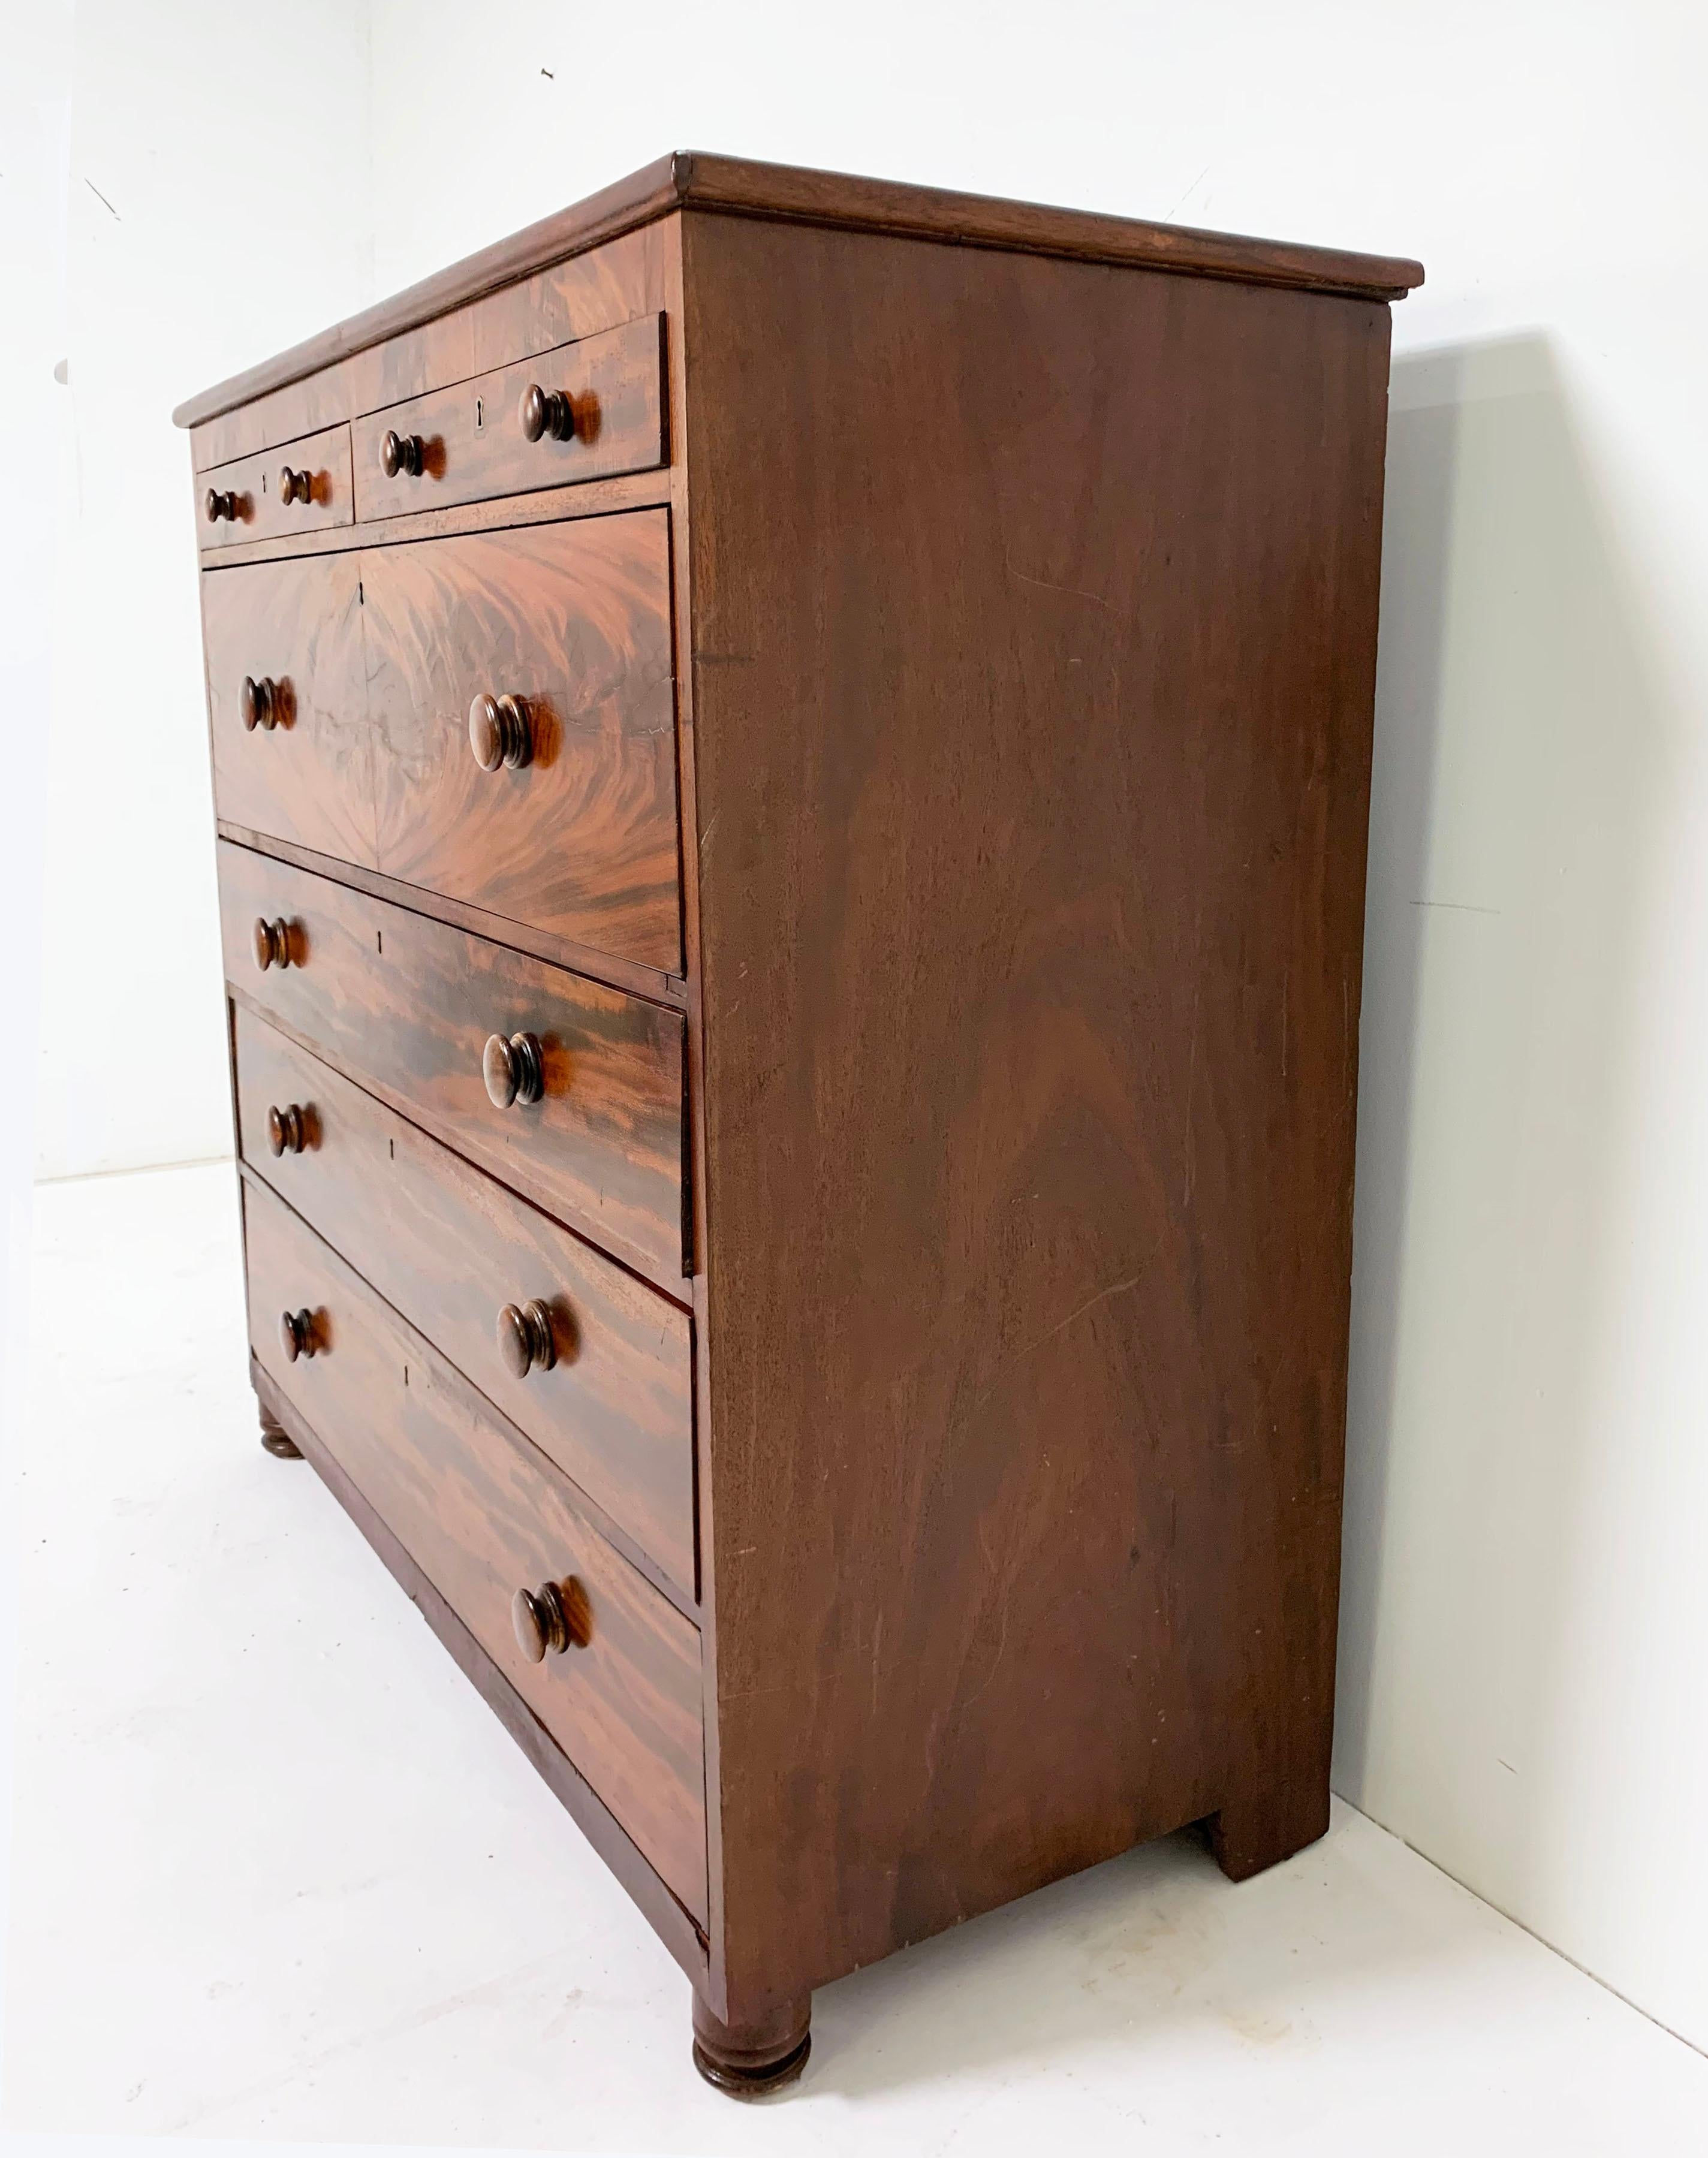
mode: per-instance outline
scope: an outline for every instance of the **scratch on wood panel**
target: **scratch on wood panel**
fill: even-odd
[[[1115,616],[1117,612],[1110,602],[1095,593],[1078,588],[1068,586],[1019,571],[1005,555],[1004,559],[1005,566],[1010,576],[1040,589],[1055,592],[1062,596],[1080,597]]]
[[[1290,968],[1283,978],[1282,1004],[1281,1056],[1281,1075],[1284,1083],[1287,1076],[1288,1035],[1290,978]]]
[[[1190,1206],[1195,1166],[1195,1129],[1192,1109],[1199,1033],[1200,989],[1195,981],[1189,1043],[1188,1083],[1185,1092],[1186,1157],[1182,1205]]]
[[[1001,1363],[988,1385],[956,1421],[957,1424],[968,1422],[996,1392],[1007,1376],[1095,1307],[1138,1286],[1143,1278],[1141,1274],[1107,1287],[1089,1298],[1042,1335]]]

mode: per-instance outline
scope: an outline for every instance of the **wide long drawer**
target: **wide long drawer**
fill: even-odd
[[[340,1258],[276,1197],[246,1179],[245,1216],[251,1347],[255,1358],[486,1650],[685,1907],[704,1926],[707,1910],[701,1655],[699,1629],[601,1537],[546,1464],[472,1412],[424,1344],[409,1332]],[[518,1590],[534,1593],[555,1586],[581,1641],[530,1661],[519,1644],[511,1610]],[[295,1323],[297,1355],[287,1355],[280,1322],[288,1314]]]
[[[201,580],[217,809],[225,823],[347,860],[577,944],[673,974],[683,964],[668,512],[660,509],[208,571]]]
[[[686,1313],[265,1022],[239,1009],[234,1044],[241,1154],[371,1284],[496,1404],[690,1598],[695,1592],[691,1324]]]
[[[679,1014],[224,840],[218,847],[224,965],[232,991],[372,1092],[629,1264],[668,1284],[684,1273],[684,1023]],[[483,1076],[489,1050],[503,1063],[507,1045],[517,1078],[539,1077],[539,1096],[525,1082],[508,1106],[498,1106]]]

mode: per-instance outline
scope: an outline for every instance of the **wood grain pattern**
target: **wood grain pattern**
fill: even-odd
[[[703,1921],[706,1906],[699,1633],[606,1545],[577,1510],[568,1489],[534,1457],[470,1415],[444,1383],[434,1352],[380,1303],[347,1265],[263,1185],[244,1180],[251,1353],[426,1574],[690,1913]],[[529,1664],[512,1637],[509,1603],[516,1588],[572,1576],[583,1585],[591,1622],[588,1645]],[[276,1345],[276,1314],[301,1306],[313,1311],[323,1347],[314,1357],[286,1363]]]
[[[327,875],[378,898],[400,905],[480,937],[505,943],[517,950],[653,1002],[685,1009],[688,987],[683,978],[632,963],[566,939],[554,937],[421,887],[405,885],[355,865],[221,818],[215,821],[217,835],[252,851],[272,856],[318,875]]]
[[[358,515],[362,521],[656,467],[665,460],[662,413],[663,321],[653,315],[364,416],[353,428]],[[576,431],[568,441],[528,441],[518,416],[524,394],[536,381],[543,389],[564,391],[572,400]],[[379,449],[389,430],[421,436],[426,465],[420,477],[384,472]]]
[[[363,558],[369,708],[377,735],[378,868],[386,874],[660,971],[680,973],[682,958],[667,513],[656,511],[386,550]],[[524,767],[487,772],[474,761],[467,732],[470,701],[478,694],[522,695],[531,715],[534,755]]]
[[[368,718],[358,558],[343,555],[204,572],[200,584],[216,810],[221,818],[367,867],[376,865],[374,736]],[[244,678],[269,679],[281,686],[281,717],[274,728],[245,731],[240,714]]]
[[[200,474],[196,486],[199,543],[204,551],[215,554],[240,541],[280,537],[293,538],[353,522],[354,514],[349,431],[341,424],[305,439],[290,441],[279,448],[214,467]],[[281,467],[307,472],[312,491],[311,499],[285,501],[280,490]],[[209,489],[234,493],[238,511],[235,519],[209,520],[203,499]]]
[[[332,365],[412,333],[467,302],[689,207],[949,242],[1381,298],[1398,298],[1422,281],[1422,267],[1413,261],[1201,231],[1141,220],[684,151],[665,156],[622,180],[184,402],[173,414],[176,425],[194,429]]]
[[[427,538],[450,537],[669,505],[673,495],[668,472],[653,472],[580,483],[573,490],[548,489],[475,503],[454,505],[307,536],[302,539],[247,541],[234,545],[221,556],[222,564],[258,562],[420,542]]]
[[[1362,905],[1387,354],[1384,306],[728,218],[689,218],[684,260],[705,1248],[703,1321],[720,1917],[711,1944],[729,2017],[745,2016],[1147,1836],[1223,1808],[1248,1851],[1279,1857],[1323,1829],[1331,1727]]]
[[[250,1377],[263,1411],[276,1418],[447,1651],[638,1908],[678,1964],[696,1986],[706,1984],[707,1954],[703,1924],[691,1918],[534,1711],[328,1450],[319,1437],[251,1356]]]
[[[246,1010],[235,1020],[239,1134],[242,1157],[661,1567],[690,1599],[695,1593],[691,1325],[687,1314]],[[493,1327],[499,1306],[538,1296],[552,1306],[557,1360],[553,1368],[515,1378],[499,1358]],[[309,1134],[303,1151],[273,1157],[266,1134],[269,1107],[296,1103],[303,1107]]]
[[[193,459],[197,471],[311,431],[334,419],[351,419],[660,311],[666,268],[677,252],[676,219],[668,214],[604,245],[548,263],[530,275],[420,320],[383,341],[365,345],[192,428]]]
[[[682,1017],[224,840],[218,844],[224,963],[233,994],[428,1130],[630,1265],[666,1286],[679,1285],[682,1262]],[[533,1032],[544,1048],[547,1093],[539,1103],[499,1110],[488,1097],[481,1073],[484,1042],[491,1033]],[[256,917],[288,922],[296,963],[259,972],[250,952]]]

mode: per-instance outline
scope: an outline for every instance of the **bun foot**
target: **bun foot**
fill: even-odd
[[[281,1459],[302,1458],[300,1450],[271,1411],[264,1405],[259,1405],[259,1414],[262,1447],[269,1454]]]
[[[729,2026],[715,2016],[695,1993],[693,2008],[693,2062],[704,2080],[726,2094],[744,2100],[761,2098],[795,2080],[802,2073],[810,2052],[810,1996],[782,2006],[757,2020]]]

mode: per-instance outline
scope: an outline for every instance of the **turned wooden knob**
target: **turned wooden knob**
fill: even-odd
[[[522,1380],[535,1367],[549,1371],[555,1366],[556,1352],[550,1309],[544,1301],[535,1298],[521,1305],[507,1304],[500,1309],[497,1319],[497,1338],[502,1360],[513,1376]]]
[[[529,385],[520,400],[519,416],[522,431],[530,442],[546,437],[563,441],[573,438],[576,431],[573,404],[567,392],[545,390],[538,385]]]
[[[307,1143],[307,1114],[301,1105],[292,1103],[281,1109],[276,1106],[270,1106],[267,1113],[267,1135],[271,1151],[275,1157],[280,1157],[286,1151],[300,1154]]]
[[[530,1033],[517,1033],[507,1038],[496,1033],[488,1038],[483,1053],[482,1067],[485,1086],[493,1105],[503,1108],[515,1103],[531,1104],[541,1100],[544,1091],[542,1051],[538,1037]]]
[[[294,470],[286,463],[281,469],[279,475],[279,494],[281,503],[288,505],[294,502],[310,503],[312,498],[312,477],[307,470]]]
[[[253,731],[257,726],[271,731],[278,723],[282,700],[279,684],[271,679],[245,676],[240,692],[240,714],[245,731]]]
[[[580,1582],[573,1577],[560,1582],[546,1582],[536,1590],[518,1589],[512,1601],[513,1624],[519,1646],[530,1662],[541,1663],[549,1649],[561,1654],[572,1646],[586,1647],[591,1637],[588,1606]]]
[[[318,1350],[313,1314],[306,1308],[293,1314],[286,1310],[280,1314],[279,1327],[281,1350],[287,1361],[294,1363],[300,1357],[312,1358]]]
[[[400,435],[395,430],[388,430],[381,442],[379,457],[383,471],[388,478],[396,478],[400,472],[419,478],[424,468],[424,444],[420,435]]]
[[[256,918],[252,932],[253,953],[257,967],[263,972],[273,965],[283,969],[292,963],[291,928],[282,917],[270,922],[262,918]]]
[[[531,762],[533,746],[529,713],[524,700],[510,694],[496,697],[482,693],[472,699],[468,712],[468,736],[474,757],[482,770],[492,773],[504,766],[517,769]]]
[[[239,498],[235,490],[222,491],[209,488],[204,497],[204,514],[209,523],[216,523],[222,520],[235,521],[239,515]]]

